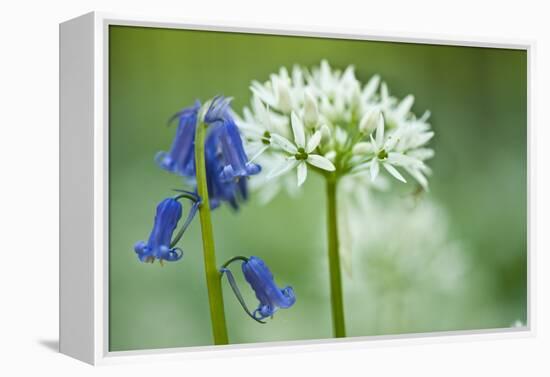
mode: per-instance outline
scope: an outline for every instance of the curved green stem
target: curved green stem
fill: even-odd
[[[329,268],[330,280],[330,292],[332,312],[333,333],[334,337],[346,337],[345,326],[345,319],[343,305],[343,301],[342,284],[339,251],[338,229],[337,224],[338,219],[337,210],[337,178],[333,176],[328,176],[326,183],[327,207],[327,225],[328,247]]]
[[[217,267],[215,255],[215,246],[213,236],[208,192],[206,175],[205,152],[206,124],[198,122],[195,138],[195,158],[196,172],[197,190],[201,200],[199,210],[203,247],[204,260],[212,328],[214,344],[219,345],[228,344],[228,339],[224,308],[220,274]]]

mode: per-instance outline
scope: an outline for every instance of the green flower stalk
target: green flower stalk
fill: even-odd
[[[216,345],[221,345],[228,344],[228,339],[220,275],[217,266],[215,252],[215,246],[212,227],[210,205],[207,182],[207,178],[205,158],[205,144],[207,125],[203,122],[199,121],[196,131],[195,140],[195,151],[197,190],[198,195],[201,199],[201,204],[199,208],[199,213],[201,229],[206,280],[207,284],[208,296],[213,338]]]
[[[339,241],[337,221],[338,217],[337,204],[337,180],[334,176],[326,179],[326,198],[327,209],[326,213],[327,219],[327,242],[329,266],[331,307],[332,311],[333,333],[335,337],[346,337],[346,332],[345,323],[341,273],[339,249]]]

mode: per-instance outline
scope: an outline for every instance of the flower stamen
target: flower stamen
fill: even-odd
[[[384,149],[383,149],[379,151],[377,155],[377,158],[382,161],[386,160],[388,158],[388,154],[386,150]]]
[[[296,160],[301,161],[299,160],[304,160],[304,161],[308,159],[309,155],[308,154],[303,147],[299,147],[297,152],[295,155]]]

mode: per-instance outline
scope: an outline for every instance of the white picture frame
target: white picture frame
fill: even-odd
[[[392,34],[341,29],[322,29],[266,25],[223,23],[213,25],[167,18],[148,18],[106,13],[92,12],[60,24],[60,352],[91,364],[103,364],[138,361],[148,359],[164,360],[248,354],[281,353],[289,352],[379,346],[410,343],[464,341],[534,336],[533,265],[535,256],[532,242],[528,243],[527,323],[523,327],[505,329],[443,332],[399,335],[238,345],[174,348],[157,350],[109,352],[108,345],[108,161],[108,31],[110,25],[125,25],[196,30],[321,37],[479,47],[520,49],[527,51],[528,67],[528,228],[530,241],[533,215],[530,189],[533,176],[532,160],[533,150],[531,83],[534,45],[533,41],[444,38],[421,34]]]

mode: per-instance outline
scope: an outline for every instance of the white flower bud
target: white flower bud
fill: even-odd
[[[291,95],[290,88],[286,80],[276,80],[276,86],[275,91],[276,89],[277,104],[278,108],[284,113],[290,113],[292,110],[292,100]]]
[[[347,143],[348,139],[348,134],[345,130],[340,127],[336,127],[335,132],[334,138],[336,142],[339,146],[343,146]]]
[[[331,131],[329,127],[325,124],[320,127],[321,135],[321,143],[327,143],[331,138]]]
[[[316,100],[310,91],[306,91],[304,97],[304,120],[307,127],[315,127],[317,124],[319,116],[318,108]]]
[[[326,158],[332,162],[334,162],[334,161],[336,157],[336,152],[333,150],[330,151],[325,154],[325,158]]]
[[[380,114],[380,111],[376,109],[371,109],[364,114],[359,123],[359,131],[365,134],[369,134],[376,129]]]

